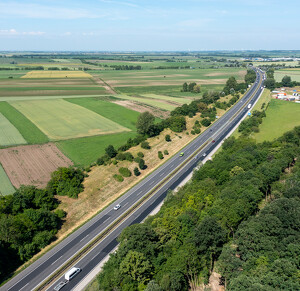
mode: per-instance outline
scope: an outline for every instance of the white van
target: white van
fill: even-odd
[[[82,269],[74,267],[71,269],[66,273],[65,274],[65,278],[68,282],[69,281],[78,274],[81,270]]]

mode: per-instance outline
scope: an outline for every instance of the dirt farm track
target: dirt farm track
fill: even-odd
[[[0,150],[0,161],[12,184],[18,189],[21,185],[34,185],[38,187],[44,187],[50,179],[50,174],[59,167],[67,167],[73,164],[71,160],[66,157],[53,143],[43,144],[45,145],[28,145],[8,148]]]

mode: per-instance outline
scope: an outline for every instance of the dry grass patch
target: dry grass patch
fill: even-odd
[[[56,71],[31,71],[27,73],[23,76],[20,78],[91,78],[93,77],[89,74],[85,72],[81,71],[58,71],[54,70]]]

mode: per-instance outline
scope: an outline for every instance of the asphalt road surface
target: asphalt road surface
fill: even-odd
[[[165,197],[168,190],[176,188],[180,183],[227,135],[242,118],[247,114],[249,110],[248,106],[252,107],[260,95],[263,89],[264,73],[256,68],[257,80],[240,101],[220,118],[215,121],[209,128],[184,148],[146,178],[117,200],[112,206],[108,207],[76,231],[23,271],[6,283],[0,290],[11,291],[21,291],[33,290],[55,271],[67,262],[70,258],[110,225],[120,216],[145,195],[158,185],[162,184],[162,180],[166,180],[150,198],[138,208],[126,219],[80,260],[75,265],[83,270],[65,285],[61,290],[65,291],[71,290],[109,253],[117,246],[117,238],[124,228],[132,224],[141,222]],[[56,279],[47,290],[54,290],[54,287],[60,282],[65,282],[64,276]],[[112,208],[118,203],[122,206],[117,211]],[[184,152],[184,156],[179,156],[180,152]]]

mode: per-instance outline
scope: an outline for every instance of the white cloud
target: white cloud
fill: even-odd
[[[98,0],[101,2],[111,4],[123,5],[131,7],[139,7],[139,6],[130,2],[119,1],[105,0]]]
[[[0,35],[8,36],[21,35],[40,36],[45,34],[45,32],[37,31],[28,31],[20,32],[15,29],[9,29],[7,30],[0,30]]]

